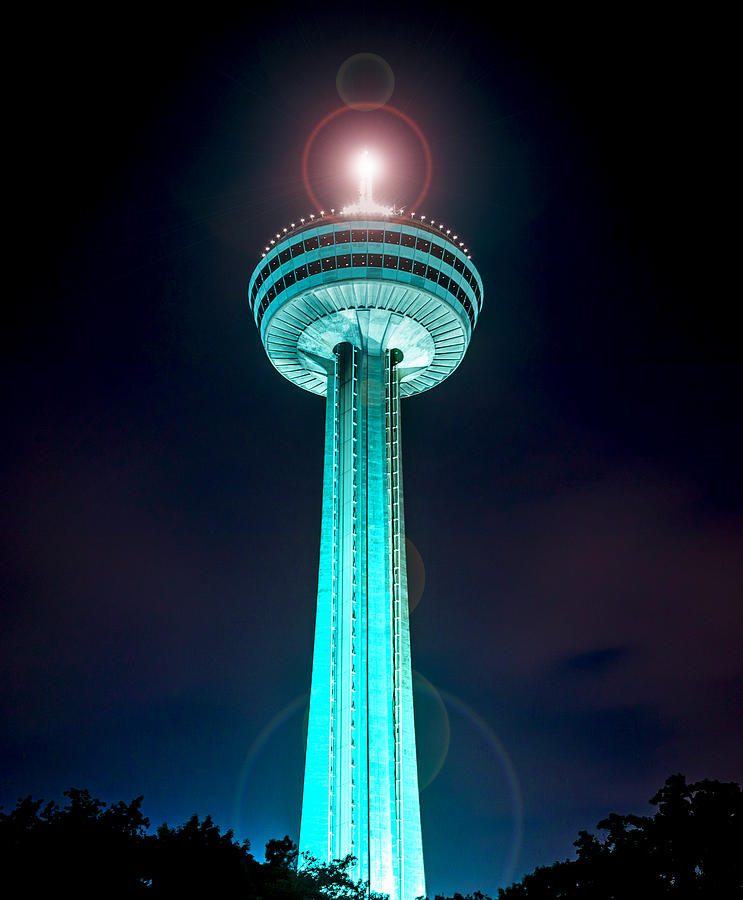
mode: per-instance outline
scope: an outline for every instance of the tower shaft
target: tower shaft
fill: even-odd
[[[413,714],[400,439],[400,399],[430,390],[450,375],[462,361],[481,310],[483,284],[464,244],[443,225],[401,214],[372,202],[371,171],[367,166],[359,202],[343,210],[341,217],[312,216],[271,239],[249,279],[248,297],[267,355],[277,370],[296,385],[327,398],[321,553],[299,850],[324,861],[355,856],[354,876],[395,900],[412,900],[425,893]]]
[[[396,350],[385,350],[368,328],[360,328],[362,346],[339,344],[328,376],[326,418],[322,526],[314,650],[299,850],[324,860],[355,856],[354,878],[369,881],[371,889],[389,894],[392,900],[411,900],[425,894],[414,727],[407,588],[400,434],[400,376]]]

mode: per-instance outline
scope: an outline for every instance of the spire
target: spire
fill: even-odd
[[[360,175],[359,190],[359,197],[357,202],[344,207],[341,211],[343,215],[380,216],[389,216],[394,214],[394,209],[375,202],[372,193],[372,176],[376,167],[374,158],[369,155],[368,149],[365,148],[359,159],[358,166],[358,171]]]
[[[359,203],[362,206],[369,206],[373,205],[372,192],[372,181],[373,163],[368,154],[368,149],[364,149],[360,162],[359,167],[361,175]]]

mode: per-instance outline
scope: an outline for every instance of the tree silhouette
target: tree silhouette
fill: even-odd
[[[22,797],[11,813],[0,812],[0,860],[5,884],[15,888],[14,896],[51,897],[70,891],[78,898],[125,898],[142,896],[178,900],[192,897],[249,900],[383,900],[351,877],[354,857],[327,863],[299,855],[289,836],[266,843],[265,864],[254,859],[248,841],[238,842],[231,831],[222,832],[209,816],[202,820],[195,815],[177,828],[162,824],[154,834],[149,833],[149,821],[141,812],[142,797],[108,806],[82,789],[67,790],[65,806]],[[683,775],[673,775],[650,801],[658,809],[653,816],[611,814],[597,825],[603,836],[581,831],[576,842],[577,858],[538,868],[519,883],[498,891],[498,900],[631,900],[648,897],[678,900],[738,900],[743,894],[743,794],[737,784],[706,780],[687,785]],[[435,900],[490,900],[478,892]]]
[[[267,842],[265,864],[254,860],[248,840],[239,843],[230,829],[223,833],[208,815],[203,821],[196,814],[180,826],[161,825],[154,834],[148,834],[149,820],[141,814],[142,796],[128,804],[120,802],[109,807],[86,791],[73,788],[65,792],[66,806],[21,797],[12,813],[0,812],[0,859],[5,883],[17,886],[17,896],[55,896],[65,889],[73,891],[76,898],[126,898],[139,895],[177,900],[190,897],[250,900],[381,900],[381,896],[369,891],[366,885],[355,882],[350,874],[354,857],[326,864],[307,858],[297,870],[298,849],[288,836]]]
[[[166,823],[160,826],[154,839],[150,837],[146,840],[148,869],[145,878],[150,886],[152,895],[157,897],[214,896],[227,898],[242,897],[260,882],[259,865],[249,851],[249,841],[238,843],[230,829],[222,834],[209,815],[202,821],[195,815],[180,827],[170,828]]]
[[[743,796],[737,784],[706,780],[690,784],[679,774],[668,778],[661,789],[649,802],[659,808],[654,816],[620,815],[613,813],[597,824],[607,834],[601,839],[586,831],[581,831],[576,842],[577,859],[538,868],[519,883],[499,891],[499,900],[632,900],[640,896],[659,898],[730,900],[743,896],[743,864],[740,849],[743,838]]]
[[[102,885],[111,886],[107,893],[109,897],[129,896],[143,886],[142,875],[145,865],[145,834],[150,822],[141,812],[142,796],[127,804],[120,802],[107,808],[104,802],[92,797],[88,791],[72,788],[64,792],[69,801],[62,809],[55,803],[44,804],[29,797],[19,799],[16,809],[9,814],[0,812],[0,846],[2,854],[2,871],[12,880],[24,885],[24,895],[37,896],[66,884],[75,886],[77,897],[101,896]]]

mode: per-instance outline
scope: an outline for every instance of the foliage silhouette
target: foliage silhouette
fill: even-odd
[[[142,796],[127,804],[120,802],[109,807],[86,791],[72,788],[64,793],[69,800],[63,808],[52,802],[46,804],[28,797],[19,799],[16,809],[9,814],[0,812],[0,866],[11,884],[23,885],[23,896],[41,896],[45,893],[58,892],[63,885],[73,886],[78,897],[96,896],[127,897],[140,890],[146,865],[145,841],[149,820],[141,814]]]
[[[706,780],[687,785],[684,775],[670,776],[650,803],[659,807],[654,816],[618,815],[613,813],[596,826],[608,834],[601,840],[587,831],[581,831],[576,842],[577,858],[538,868],[519,883],[498,891],[499,900],[622,900],[646,897],[682,900],[733,900],[743,896],[743,860],[740,849],[743,839],[743,795],[738,784]]]
[[[288,836],[266,843],[266,863],[259,863],[250,852],[249,841],[237,842],[231,830],[222,833],[209,816],[201,821],[196,814],[181,826],[160,825],[155,834],[148,834],[149,820],[141,814],[142,796],[128,804],[120,802],[109,807],[85,790],[72,789],[65,792],[66,806],[21,797],[11,813],[0,812],[0,859],[5,883],[13,885],[18,896],[56,896],[66,889],[74,892],[75,898],[124,898],[139,896],[177,900],[214,897],[252,900],[382,900],[382,896],[369,891],[366,884],[354,882],[350,874],[353,857],[327,864],[306,857],[298,867],[298,849]]]
[[[209,816],[202,820],[194,815],[180,827],[160,826],[154,834],[149,833],[149,821],[141,812],[142,797],[108,806],[84,790],[69,789],[64,807],[25,796],[10,813],[0,812],[0,865],[12,896],[56,896],[70,889],[77,898],[220,898],[240,900],[383,900],[363,883],[355,883],[350,874],[353,857],[327,864],[306,856],[299,859],[296,845],[287,837],[267,842],[264,864],[253,858],[248,840],[238,843],[231,830],[222,833]],[[673,775],[650,801],[659,808],[653,816],[611,815],[597,824],[603,838],[582,830],[575,843],[578,858],[538,868],[519,883],[498,891],[498,900],[634,900],[638,897],[725,900],[743,896],[743,795],[738,784],[706,780],[687,785],[683,775]],[[437,895],[436,900],[491,900],[478,892],[449,898]]]

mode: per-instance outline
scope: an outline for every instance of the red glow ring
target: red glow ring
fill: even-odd
[[[330,112],[315,126],[308,139],[303,150],[301,164],[302,178],[308,195],[318,212],[322,208],[309,182],[308,169],[308,160],[311,147],[322,129],[333,120],[342,114],[351,111],[358,111],[351,107],[344,105]],[[426,164],[426,174],[423,188],[412,206],[413,211],[417,210],[424,199],[429,188],[432,175],[432,158],[430,148],[422,131],[415,121],[402,111],[389,105],[385,105],[377,108],[391,113],[399,118],[413,130],[419,140],[424,153]]]

